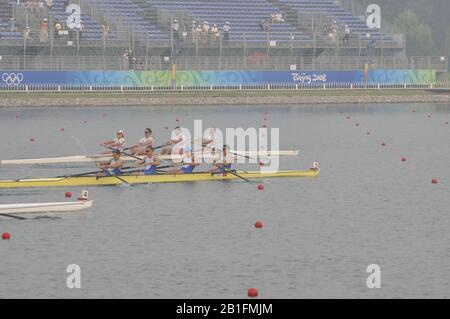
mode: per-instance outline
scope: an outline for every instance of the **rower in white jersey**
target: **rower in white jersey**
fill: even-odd
[[[222,153],[219,160],[215,160],[213,165],[215,167],[207,172],[216,173],[225,173],[230,170],[231,170],[232,165],[235,161],[235,157],[230,151],[230,147],[227,145],[223,145]]]
[[[117,130],[116,137],[112,140],[106,141],[102,143],[99,145],[110,149],[116,149],[122,151],[125,146],[126,142],[125,136],[123,130],[119,130],[118,132]],[[111,151],[106,151],[102,154],[111,154]]]
[[[152,146],[147,146],[145,150],[146,155],[143,159],[132,166],[134,168],[140,167],[144,167],[144,169],[140,171],[134,172],[133,175],[153,175],[157,173],[156,169],[160,165],[160,161],[159,157],[155,154],[154,155],[154,150]]]
[[[120,151],[116,149],[112,151],[112,158],[110,161],[106,162],[99,163],[98,165],[102,171],[102,172],[97,174],[97,176],[103,176],[120,175],[124,165],[124,162],[122,158],[121,160],[121,151]]]
[[[138,143],[133,145],[128,148],[127,149],[131,150],[130,154],[133,156],[142,155],[146,155],[146,147],[149,146],[154,146],[154,139],[152,135],[152,131],[149,127],[144,130],[144,137],[141,138],[138,142]]]
[[[190,174],[194,172],[195,167],[199,166],[200,164],[196,159],[192,151],[190,146],[186,146],[184,149],[183,157],[181,161],[181,167],[175,167],[168,170],[167,170],[166,174]],[[176,165],[177,164],[173,163],[172,166]]]
[[[179,155],[183,154],[183,150],[186,145],[186,137],[182,131],[181,127],[177,127],[172,131],[171,135],[171,139],[163,145],[166,146],[171,146],[173,147],[162,149],[161,151],[161,155],[168,155],[175,154]]]
[[[220,139],[219,133],[221,133],[216,129],[218,128],[208,128],[205,134],[204,135],[201,143],[204,148],[204,151],[209,152],[207,151],[213,152],[217,151],[218,148],[220,148],[219,143],[223,143]]]

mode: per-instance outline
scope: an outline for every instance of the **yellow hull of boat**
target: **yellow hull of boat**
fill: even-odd
[[[125,183],[114,176],[97,178],[92,176],[84,177],[75,177],[53,178],[34,179],[12,180],[0,180],[0,189],[19,188],[48,187],[94,186],[119,185]],[[225,175],[219,174],[212,175],[211,173],[193,173],[193,174],[159,175],[137,176],[123,175],[119,177],[130,184],[170,183],[175,182],[218,181],[240,179],[236,176],[229,173]],[[263,173],[259,171],[247,172],[239,171],[236,173],[247,179],[261,179],[283,177],[315,177],[319,174],[319,170],[308,170],[304,171],[298,170],[293,170],[289,171],[282,171]]]

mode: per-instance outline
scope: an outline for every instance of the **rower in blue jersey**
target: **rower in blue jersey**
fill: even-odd
[[[123,168],[124,162],[122,158],[121,157],[121,151],[116,149],[112,151],[112,159],[109,161],[100,163],[99,166],[103,171],[104,172],[99,173],[98,176],[103,176],[120,175],[121,173],[121,169]]]
[[[160,159],[155,153],[154,155],[154,150],[152,146],[147,146],[145,149],[146,156],[131,167],[135,168],[140,167],[144,167],[144,169],[140,171],[134,172],[133,175],[153,175],[157,173],[156,169],[160,164]]]
[[[230,153],[230,148],[228,145],[224,145],[222,150],[221,159],[214,161],[213,165],[216,166],[212,169],[208,172],[215,173],[225,173],[231,169],[235,159],[234,155]]]
[[[172,168],[167,171],[167,174],[192,174],[196,166],[200,165],[200,163],[195,159],[194,155],[190,146],[185,146],[184,149],[183,158],[182,158],[180,163],[181,167],[176,167]],[[173,166],[177,164],[175,163],[174,162]]]

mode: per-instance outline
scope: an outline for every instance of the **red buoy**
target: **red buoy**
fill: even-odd
[[[2,235],[2,239],[5,240],[9,240],[11,237],[10,233],[6,232],[5,231]]]
[[[262,190],[260,191],[264,190],[264,185],[263,184],[259,184],[258,186],[258,190]]]
[[[386,143],[382,142],[384,143],[381,143],[381,146],[384,147],[386,146]]]
[[[357,126],[360,126],[360,124],[358,123],[354,124]]]
[[[259,229],[263,227],[263,223],[260,221],[256,221],[255,224],[255,228],[258,228]]]
[[[177,117],[176,122],[180,122],[180,121]]]
[[[264,162],[260,161],[259,164],[259,166],[265,166]]]
[[[371,135],[371,132],[367,132],[366,135]]]
[[[70,192],[66,192],[65,195],[66,198],[71,198],[72,197],[72,193]]]
[[[431,114],[428,114],[427,117],[430,118],[431,118]]]
[[[60,131],[63,132],[66,130],[63,128],[61,128]]]
[[[350,118],[350,116],[347,116],[346,119],[349,120]]]
[[[432,184],[438,184],[438,179],[434,178],[432,180]]]
[[[404,157],[402,157],[401,160],[402,162],[406,162],[408,160]]]
[[[449,125],[449,122],[447,121],[446,120],[445,125]]]
[[[30,138],[30,142],[35,142],[35,139],[34,138]]]
[[[254,298],[258,296],[258,290],[255,288],[251,288],[249,289],[248,290],[248,297]]]

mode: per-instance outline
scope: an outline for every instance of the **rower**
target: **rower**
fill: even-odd
[[[212,154],[216,152],[218,144],[222,141],[219,138],[219,131],[215,128],[208,128],[201,141],[201,144],[203,148],[203,152],[211,152]]]
[[[154,150],[152,146],[147,146],[145,149],[146,156],[143,159],[132,166],[134,168],[140,167],[144,167],[144,169],[140,171],[134,172],[133,175],[153,175],[157,173],[156,170],[157,168],[160,164],[160,160],[158,156],[154,154]]]
[[[103,171],[104,172],[99,173],[98,176],[103,176],[120,175],[121,173],[121,169],[122,169],[124,165],[124,161],[121,157],[121,151],[116,149],[112,151],[112,159],[109,161],[100,163],[99,166]]]
[[[138,143],[131,146],[128,148],[132,151],[129,153],[133,156],[140,155],[146,155],[147,150],[147,146],[153,146],[154,144],[154,139],[152,135],[152,131],[149,127],[144,130],[144,137],[141,138],[138,142]]]
[[[215,168],[212,169],[207,172],[214,173],[227,173],[225,172],[231,170],[232,164],[235,160],[235,156],[230,152],[230,147],[227,145],[223,145],[221,160],[215,160],[214,163]]]
[[[117,149],[122,151],[126,143],[126,141],[123,130],[120,130],[116,132],[116,137],[112,140],[106,141],[100,144],[100,146]],[[107,151],[102,154],[108,154],[112,153],[109,151]]]
[[[186,141],[186,137],[182,131],[183,130],[179,127],[175,127],[175,128],[172,132],[170,140],[164,144],[164,146],[175,145],[176,145],[176,147],[170,148],[166,148],[161,150],[161,155],[171,155],[172,153],[179,154],[179,155],[183,154],[183,149],[185,145]]]
[[[166,173],[169,174],[190,174],[194,172],[195,167],[200,165],[200,164],[195,158],[190,146],[186,146],[184,149],[184,155],[182,161],[181,160],[182,166],[180,166],[182,167],[169,169]],[[172,164],[173,167],[176,164]]]

